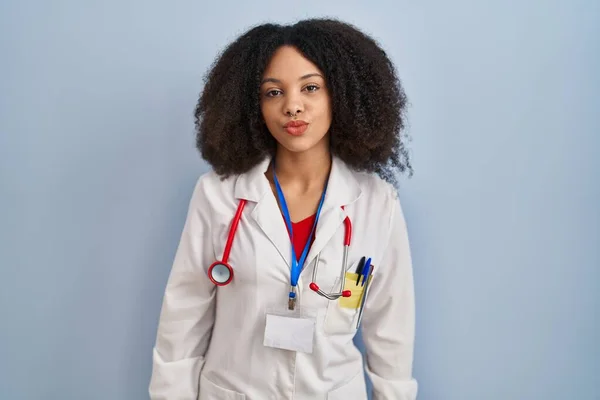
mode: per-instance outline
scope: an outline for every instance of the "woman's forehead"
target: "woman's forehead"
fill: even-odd
[[[276,50],[264,71],[263,76],[263,82],[268,81],[279,83],[283,81],[293,82],[315,77],[324,77],[322,71],[313,63],[309,60],[299,51],[295,47],[289,46],[283,46]]]

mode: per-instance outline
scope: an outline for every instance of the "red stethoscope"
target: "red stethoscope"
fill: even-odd
[[[228,284],[233,280],[234,272],[228,261],[237,228],[239,224],[243,210],[247,202],[245,199],[241,199],[234,217],[232,220],[225,248],[223,254],[222,259],[211,264],[208,270],[208,277],[216,286],[224,286]],[[340,297],[351,297],[351,291],[343,289],[345,285],[345,274],[347,265],[349,248],[351,242],[352,226],[350,219],[347,215],[344,221],[345,229],[343,258],[340,276],[340,286],[338,292],[328,293],[322,291],[316,283],[316,277],[319,263],[320,253],[317,255],[310,285],[310,289],[322,296],[330,300],[334,300]]]

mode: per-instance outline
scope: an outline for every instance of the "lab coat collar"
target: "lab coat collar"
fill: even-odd
[[[265,175],[271,161],[271,157],[265,157],[262,161],[247,172],[238,176],[235,186],[235,190],[234,194],[237,199],[246,199],[246,200],[258,203],[264,196],[270,192],[270,185]]]
[[[235,187],[235,197],[257,203],[251,215],[269,239],[277,249],[285,262],[290,266],[291,250],[291,245],[284,220],[279,209],[276,197],[272,193],[270,185],[264,174],[268,168],[271,158],[267,157],[256,166],[246,173],[241,175],[237,179]],[[309,264],[313,259],[325,246],[340,227],[346,217],[346,212],[341,208],[356,201],[361,195],[361,189],[353,173],[343,161],[334,156],[332,159],[332,163],[327,190],[322,209],[317,226],[315,238],[307,257],[305,266]],[[289,274],[284,277],[289,281]],[[339,247],[344,244],[340,240]]]
[[[332,163],[324,207],[336,205],[339,206],[351,204],[359,198],[361,194],[361,190],[352,172],[346,164],[336,156],[332,156]],[[265,175],[272,159],[270,156],[264,158],[262,161],[246,173],[238,176],[235,186],[235,197],[258,203],[267,194],[272,193],[269,183]]]

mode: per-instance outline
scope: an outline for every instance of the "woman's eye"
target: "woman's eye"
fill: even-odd
[[[282,92],[279,90],[271,90],[266,93],[267,98],[268,97],[273,97],[277,96]]]
[[[265,94],[266,97],[277,97],[282,95],[282,91],[277,89],[268,90]],[[317,91],[321,88],[320,87],[316,85],[308,85],[303,89],[310,93],[312,93]]]

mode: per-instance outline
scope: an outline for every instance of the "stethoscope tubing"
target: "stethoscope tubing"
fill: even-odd
[[[224,286],[230,283],[233,279],[234,271],[228,261],[239,223],[240,222],[243,210],[247,202],[245,199],[241,199],[230,227],[226,244],[223,254],[222,259],[211,264],[208,270],[208,276],[212,283],[218,286]],[[320,289],[316,282],[316,277],[320,260],[320,251],[316,256],[315,264],[313,270],[311,282],[309,288],[329,300],[335,300],[341,297],[351,297],[351,290],[345,290],[344,291],[349,249],[351,243],[352,233],[352,226],[350,218],[346,216],[344,220],[345,229],[342,267],[340,273],[340,287],[339,292],[333,293],[327,293]],[[218,265],[223,265],[229,272],[229,278],[224,282],[220,282],[215,279],[213,275],[214,268]]]
[[[320,256],[320,253],[317,254],[313,270],[311,284],[308,286],[315,292],[329,300],[335,300],[341,297],[350,297],[352,292],[348,290],[344,290],[345,284],[345,279],[347,268],[348,255],[351,242],[352,230],[351,218],[347,217],[344,220],[345,229],[344,244],[342,267],[340,275],[340,291],[336,293],[327,293],[320,289],[316,282],[316,276],[318,268]]]
[[[233,268],[229,265],[228,261],[235,236],[241,217],[244,208],[247,202],[245,199],[241,199],[232,222],[228,235],[228,237],[221,261],[216,261],[210,265],[207,274],[212,283],[218,286],[226,286],[233,280],[234,272]],[[217,281],[214,277],[214,268],[219,265],[223,265],[229,272],[229,276],[227,280],[222,282]]]

